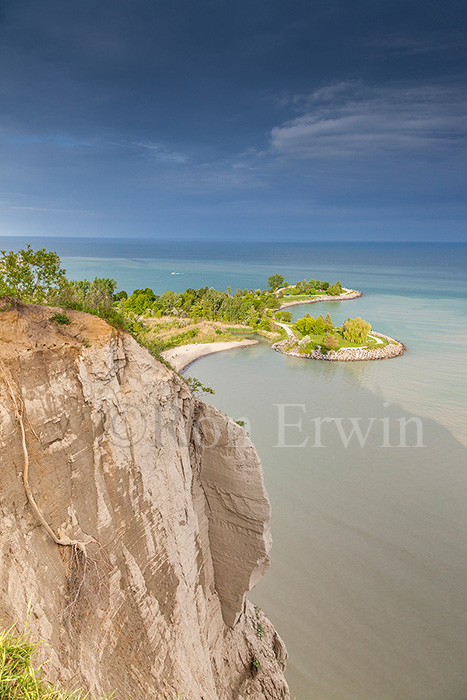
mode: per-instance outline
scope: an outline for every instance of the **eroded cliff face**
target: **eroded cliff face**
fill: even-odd
[[[115,691],[116,700],[184,697],[188,700],[280,699],[289,697],[283,674],[286,654],[283,644],[267,618],[246,600],[245,595],[267,569],[270,544],[269,507],[258,456],[243,430],[225,415],[193,397],[184,382],[126,334],[118,333],[99,318],[70,311],[71,325],[61,326],[50,320],[50,308],[4,303],[0,315],[0,444],[1,448],[0,533],[0,621],[24,625],[30,604],[29,628],[34,637],[46,640],[47,676],[71,686],[92,687],[97,694]],[[27,449],[30,458],[29,481],[39,509],[56,534],[82,542],[83,548],[57,545],[42,527],[27,498],[23,482],[24,456],[14,398],[22,410]]]

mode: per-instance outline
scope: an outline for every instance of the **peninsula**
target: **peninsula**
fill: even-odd
[[[329,314],[324,318],[320,315],[315,319],[309,314],[293,323],[289,307],[326,301],[352,300],[362,296],[361,291],[343,287],[339,281],[331,285],[325,281],[310,279],[290,285],[278,274],[268,277],[268,291],[240,289],[233,296],[229,288],[226,294],[212,289],[188,290],[181,294],[166,292],[159,300],[167,296],[171,304],[178,303],[178,308],[168,313],[164,303],[152,314],[157,318],[148,317],[147,299],[154,296],[153,309],[157,301],[151,290],[137,290],[124,302],[124,308],[141,305],[146,311],[139,317],[157,336],[160,342],[166,342],[169,346],[161,351],[161,356],[180,372],[200,358],[217,352],[251,346],[259,341],[252,338],[246,339],[240,336],[250,331],[263,336],[272,343],[272,349],[287,355],[309,359],[333,361],[354,361],[388,359],[403,354],[405,346],[393,338],[371,330],[371,325],[359,317],[347,319],[341,327],[335,326]],[[234,327],[225,325],[229,319],[243,321]],[[204,299],[202,306],[193,303],[197,295]],[[182,331],[167,337],[167,333],[176,329]],[[194,313],[187,305],[187,301],[198,310]],[[196,337],[197,341],[186,344],[186,339]],[[217,300],[217,311],[213,306],[213,300]]]
[[[36,267],[49,286],[43,300],[62,308],[62,321],[66,324],[66,309],[75,309],[99,315],[118,327],[126,330],[155,356],[170,364],[180,373],[198,358],[217,352],[250,346],[258,342],[259,336],[269,342],[274,350],[296,357],[333,361],[355,361],[391,358],[402,354],[406,347],[398,341],[371,330],[370,324],[359,318],[349,318],[338,328],[329,316],[313,319],[309,314],[293,323],[290,307],[327,301],[349,301],[363,295],[360,291],[342,286],[340,281],[332,282],[311,278],[290,284],[278,273],[268,276],[266,289],[242,289],[221,291],[207,286],[196,289],[188,288],[181,292],[168,290],[159,295],[148,287],[134,290],[131,294],[117,288],[116,280],[106,278],[73,281],[67,279],[56,254],[45,250],[35,251],[30,246],[24,251],[4,253],[0,268],[0,294],[37,302],[34,280],[20,277],[25,261],[34,260]]]

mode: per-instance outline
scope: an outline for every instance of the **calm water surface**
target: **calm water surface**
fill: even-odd
[[[460,245],[257,245],[241,246],[188,243],[184,246],[144,241],[38,241],[61,252],[70,277],[113,276],[121,288],[152,287],[156,292],[208,285],[223,288],[264,287],[268,274],[281,271],[289,281],[312,277],[341,282],[364,292],[362,299],[297,307],[294,316],[330,312],[335,323],[357,314],[369,320],[375,329],[404,341],[409,351],[402,357],[382,362],[340,363],[314,362],[273,353],[267,344],[206,357],[186,371],[217,390],[208,400],[235,418],[244,418],[262,459],[273,508],[273,549],[271,570],[251,595],[274,622],[289,649],[288,681],[296,700],[465,700],[467,696],[467,448],[466,354],[467,332],[467,247]],[[354,436],[345,447],[352,420],[358,420],[366,440],[362,448]],[[417,419],[407,424],[406,447],[401,446],[400,420]],[[282,439],[278,432],[281,409],[287,423],[302,425],[284,428]],[[317,419],[327,419],[322,425],[321,448],[315,431]],[[13,239],[2,239],[2,248],[15,248]]]

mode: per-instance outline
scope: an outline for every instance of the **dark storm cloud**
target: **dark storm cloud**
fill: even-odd
[[[111,234],[138,232],[142,235],[260,235],[282,236],[285,225],[297,238],[324,230],[327,235],[346,236],[378,220],[378,207],[389,238],[392,234],[391,221],[407,221],[407,235],[435,237],[442,234],[433,223],[443,211],[454,239],[462,235],[465,177],[466,72],[464,46],[466,12],[462,3],[327,0],[302,2],[158,0],[72,2],[18,0],[0,3],[0,126],[1,170],[0,233]]]

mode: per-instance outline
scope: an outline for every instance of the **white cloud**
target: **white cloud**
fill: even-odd
[[[184,163],[187,161],[187,157],[179,152],[171,151],[161,144],[156,142],[144,141],[138,141],[131,144],[135,146],[150,152],[151,156],[160,161],[178,163]]]
[[[427,34],[423,36],[415,37],[402,34],[391,34],[380,37],[373,37],[368,39],[366,43],[370,46],[376,48],[396,54],[403,55],[423,54],[447,51],[451,53],[457,49],[465,50],[465,37],[461,34],[456,34],[454,30],[450,33],[449,41],[440,41],[440,36],[437,34]]]
[[[52,207],[47,207],[27,205],[20,205],[9,201],[0,201],[0,209],[5,210],[16,210],[36,212],[50,212],[54,213],[77,214],[94,215],[94,212],[83,209],[72,209]]]
[[[349,159],[371,159],[376,157],[408,157],[428,159],[437,159],[455,156],[466,146],[467,97],[462,90],[456,87],[443,87],[437,86],[409,88],[399,87],[383,88],[369,88],[359,83],[340,83],[320,89],[308,96],[299,96],[304,113],[300,116],[272,129],[270,136],[270,154],[277,156],[300,160]]]

